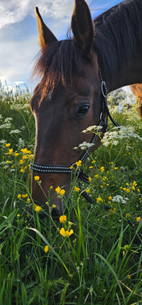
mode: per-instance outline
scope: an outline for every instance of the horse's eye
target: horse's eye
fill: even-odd
[[[87,116],[88,110],[89,112],[90,105],[88,104],[81,104],[77,106],[75,110],[75,116],[78,118],[83,118],[86,114]]]

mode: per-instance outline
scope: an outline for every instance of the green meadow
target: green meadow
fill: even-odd
[[[114,119],[123,127],[119,130],[114,128],[109,121],[109,129],[104,137],[102,145],[91,155],[84,167],[84,171],[89,175],[90,185],[79,185],[77,179],[73,177],[68,201],[65,196],[64,190],[59,188],[55,191],[65,200],[65,211],[61,218],[53,219],[50,211],[55,208],[48,197],[45,209],[34,204],[28,186],[29,168],[34,149],[35,126],[34,119],[29,107],[30,94],[28,90],[22,93],[19,89],[14,93],[0,85],[0,92],[0,305],[101,305],[142,305],[142,299],[142,121],[139,116],[132,96],[127,100],[124,94],[120,91],[109,97],[109,108]],[[84,188],[93,201],[91,205],[80,194]],[[41,183],[38,177],[36,183]]]

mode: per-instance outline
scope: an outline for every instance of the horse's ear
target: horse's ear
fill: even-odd
[[[92,20],[90,11],[88,6],[85,0],[75,0],[75,2],[72,17],[71,26],[74,37],[74,40],[77,45],[83,52],[85,56],[89,55],[92,45],[94,33],[93,21]]]
[[[39,42],[42,50],[46,45],[47,45],[55,41],[57,41],[56,37],[54,35],[45,24],[43,21],[38,9],[38,7],[35,8],[37,24],[39,37]]]

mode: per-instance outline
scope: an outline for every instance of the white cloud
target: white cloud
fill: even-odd
[[[35,16],[34,10],[35,6],[38,6],[40,10],[42,16],[48,18],[58,19],[66,17],[66,18],[70,18],[72,13],[74,2],[74,0],[53,0],[55,1],[47,0],[39,0],[41,1],[35,0],[26,0],[22,1],[18,0],[4,0],[4,1],[0,3],[0,28],[2,28],[10,24],[11,24],[22,21],[26,16],[30,14],[30,15]],[[92,0],[87,0],[88,4],[90,4]]]

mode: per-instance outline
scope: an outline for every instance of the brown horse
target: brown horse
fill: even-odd
[[[106,93],[124,86],[142,82],[142,0],[127,0],[113,7],[92,21],[90,11],[85,0],[75,0],[71,23],[71,27],[73,34],[73,38],[61,41],[58,41],[54,35],[44,23],[37,8],[36,13],[40,44],[42,53],[35,69],[37,73],[41,76],[41,80],[39,84],[36,88],[30,103],[36,122],[36,136],[34,160],[31,171],[33,174],[30,179],[30,183],[32,191],[32,196],[36,203],[44,204],[47,200],[51,184],[53,187],[52,193],[53,203],[56,205],[58,213],[63,213],[64,207],[62,200],[59,199],[54,190],[57,186],[64,187],[66,194],[70,186],[70,165],[74,164],[77,160],[82,159],[82,152],[72,149],[84,141],[91,142],[92,138],[92,134],[83,134],[82,131],[91,125],[98,125],[102,126],[104,132],[106,128],[107,119],[109,112],[106,103]],[[100,143],[100,138],[93,138],[95,144],[94,149],[98,147]],[[34,179],[35,176],[40,176],[41,182],[41,188]]]
[[[134,84],[130,86],[131,89],[133,93],[137,98],[138,107],[137,108],[139,114],[142,119],[142,84]]]

